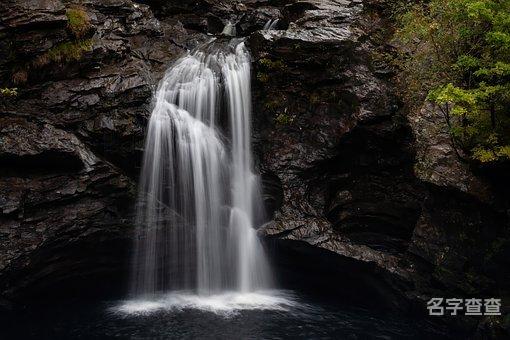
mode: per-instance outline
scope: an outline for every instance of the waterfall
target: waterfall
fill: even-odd
[[[276,29],[277,25],[279,21],[279,19],[269,19],[265,24],[263,28],[263,30],[272,30]]]
[[[229,21],[228,21],[223,30],[221,33],[222,35],[234,37],[237,35],[237,31],[235,25]]]
[[[247,292],[268,287],[270,279],[269,271],[263,248],[255,230],[263,214],[259,175],[254,174],[251,146],[251,111],[250,56],[243,42],[234,41],[227,46],[218,47],[211,44],[179,60],[167,71],[158,88],[147,132],[137,208],[137,227],[132,284],[132,295],[145,296],[169,290],[193,290],[202,296],[228,290]]]

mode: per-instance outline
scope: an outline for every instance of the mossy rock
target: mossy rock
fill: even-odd
[[[90,31],[91,25],[90,19],[88,15],[84,9],[80,7],[74,7],[69,9],[68,9],[66,13],[68,21],[68,28],[77,39],[81,39]]]
[[[82,40],[67,42],[58,45],[49,50],[47,54],[47,58],[51,61],[56,62],[64,62],[77,61],[81,59],[84,53],[90,51],[92,48],[93,43],[91,39],[85,39],[87,40]]]

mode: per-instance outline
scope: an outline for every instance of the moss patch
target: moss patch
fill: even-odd
[[[271,99],[267,100],[264,104],[264,107],[269,110],[275,111],[279,108],[282,103],[281,99],[279,98],[273,98],[275,99]]]
[[[85,40],[81,40],[62,43],[51,48],[47,53],[47,57],[49,61],[58,62],[67,62],[81,60],[83,53],[87,52],[91,50],[93,44],[91,39],[87,39]]]
[[[261,67],[267,70],[276,71],[284,71],[287,69],[287,65],[281,60],[272,60],[267,58],[263,58],[259,60],[259,65],[260,63]]]
[[[57,63],[64,64],[82,59],[84,53],[92,50],[93,43],[92,39],[87,39],[83,40],[80,40],[65,42],[52,47],[49,51],[36,57],[32,60],[14,70],[11,77],[12,83],[16,85],[23,84],[27,82],[30,74],[35,70],[37,70],[51,63]]]
[[[309,95],[309,100],[310,104],[315,105],[320,103],[321,101],[321,97],[319,93],[314,92],[310,94]]]
[[[18,95],[17,88],[0,88],[0,96],[5,97],[14,97]]]
[[[276,115],[275,122],[280,125],[287,125],[293,123],[294,119],[292,116],[285,113],[280,113]]]
[[[76,7],[68,9],[66,13],[68,21],[68,27],[75,37],[79,39],[83,38],[87,34],[91,27],[90,19],[88,15],[83,8]]]

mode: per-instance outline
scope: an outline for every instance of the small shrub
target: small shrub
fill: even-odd
[[[431,0],[408,5],[399,17],[400,27],[396,33],[396,42],[400,47],[400,56],[395,60],[401,71],[399,82],[405,100],[411,106],[419,106],[425,98],[434,103],[442,111],[456,145],[463,149],[471,159],[481,163],[510,161],[510,2],[495,0]]]
[[[275,110],[280,106],[281,102],[279,99],[274,99],[266,101],[264,105],[266,109],[271,110]]]
[[[68,28],[78,40],[82,38],[89,32],[91,26],[90,19],[88,15],[84,9],[77,7],[68,9],[66,13],[68,21]]]
[[[47,53],[44,53],[44,54],[37,56],[32,62],[32,66],[37,69],[49,64],[50,63],[50,59]]]
[[[17,88],[0,88],[0,95],[3,97],[14,97],[18,95]]]

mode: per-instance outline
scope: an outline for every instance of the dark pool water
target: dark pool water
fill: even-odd
[[[153,301],[110,301],[86,304],[49,305],[38,309],[3,317],[1,321],[0,339],[173,339],[178,338],[193,339],[197,338],[224,339],[431,339],[447,338],[446,331],[433,325],[429,321],[378,313],[363,309],[342,306],[286,291],[281,291],[268,295],[255,295],[251,296],[227,295],[205,300],[183,294],[176,294],[165,296]]]

